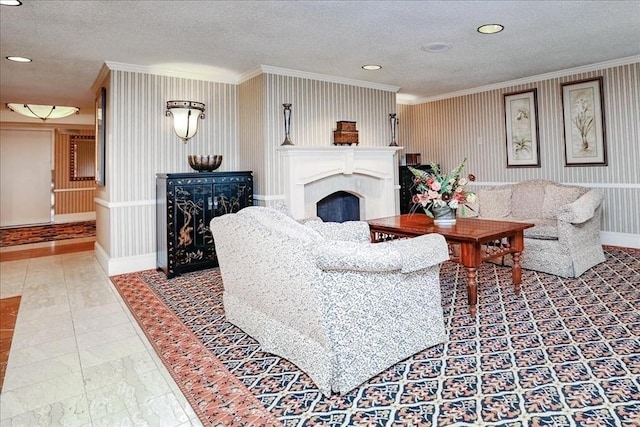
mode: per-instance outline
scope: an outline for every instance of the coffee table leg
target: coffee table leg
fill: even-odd
[[[476,272],[476,268],[470,267],[465,267],[467,271],[467,290],[468,298],[469,312],[472,317],[476,317],[477,299],[477,289]]]
[[[512,271],[512,280],[514,287],[515,293],[518,294],[520,293],[521,286],[521,271],[520,258],[521,252],[513,252],[512,255],[513,262]]]
[[[520,294],[521,282],[521,272],[520,257],[522,252],[524,248],[524,240],[523,231],[520,231],[509,237],[509,241],[510,245],[513,250],[512,255],[513,262],[512,271],[512,281],[514,286],[514,290],[516,294]]]

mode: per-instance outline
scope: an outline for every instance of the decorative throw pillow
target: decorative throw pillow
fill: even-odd
[[[526,222],[534,223],[534,227],[524,230],[524,238],[531,238],[543,240],[558,240],[558,228],[556,220],[538,219],[526,220]]]
[[[542,218],[542,207],[545,193],[544,189],[545,185],[535,181],[531,182],[525,182],[517,184],[512,188],[513,192],[511,202],[511,216],[516,219]]]
[[[511,211],[511,202],[512,192],[511,188],[499,189],[482,189],[478,192],[479,208],[480,217],[485,218],[493,218],[495,219],[507,217]]]
[[[577,200],[580,194],[579,188],[554,185],[546,185],[544,199],[542,207],[542,218],[547,219],[557,219],[557,215],[560,208]]]

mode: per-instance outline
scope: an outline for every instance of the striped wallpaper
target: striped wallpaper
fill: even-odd
[[[107,229],[98,232],[98,241],[109,258],[130,257],[145,254],[155,254],[155,178],[157,173],[170,172],[192,172],[187,160],[189,154],[222,154],[223,159],[220,171],[237,170],[239,166],[238,147],[238,94],[236,85],[118,70],[111,70],[108,81],[107,102],[107,153],[106,186],[98,190],[98,209],[106,211],[97,214],[98,219],[108,217],[104,224]],[[166,102],[170,100],[186,100],[202,102],[206,105],[205,120],[200,120],[197,134],[185,144],[173,132],[171,117],[165,117]]]
[[[605,192],[603,231],[640,234],[640,144],[640,62],[532,83],[415,105],[404,105],[398,110],[401,123],[410,122],[409,138],[401,141],[407,152],[421,152],[423,164],[433,161],[441,164],[445,171],[455,167],[464,157],[468,158],[467,172],[473,172],[480,183],[504,183],[539,178],[600,188]],[[564,167],[564,133],[562,111],[562,83],[598,77],[602,76],[604,80],[605,119],[608,166]],[[526,90],[537,87],[537,97],[541,164],[541,168],[506,168],[506,143],[503,98],[504,94]]]
[[[356,121],[361,146],[387,146],[390,141],[389,113],[398,112],[398,143],[406,148],[400,154],[421,152],[423,163],[433,160],[450,169],[465,156],[469,158],[467,171],[475,173],[482,184],[512,182],[541,177],[565,182],[604,187],[606,195],[604,230],[614,232],[640,234],[640,225],[633,212],[639,212],[640,170],[634,166],[640,162],[640,82],[639,63],[415,105],[397,105],[395,91],[273,73],[266,71],[237,85],[150,74],[136,71],[112,69],[105,75],[104,85],[107,89],[107,185],[96,190],[99,249],[108,260],[132,260],[133,266],[151,268],[155,261],[155,174],[162,172],[188,172],[187,154],[223,154],[222,170],[251,170],[254,174],[254,198],[259,205],[283,198],[284,188],[280,181],[278,148],[284,139],[283,102],[292,103],[291,138],[296,146],[331,146],[337,120]],[[603,75],[609,167],[564,167],[560,83]],[[506,169],[503,94],[534,87],[538,90],[541,168]],[[191,100],[206,103],[206,118],[200,121],[197,135],[185,145],[173,132],[170,118],[165,116],[165,105],[167,100]],[[126,271],[119,267],[107,270],[111,274]]]
[[[239,97],[239,164],[241,170],[249,170],[253,172],[254,178],[253,183],[254,195],[265,193],[265,177],[269,169],[264,161],[267,144],[265,144],[266,136],[264,129],[264,114],[263,110],[264,98],[264,79],[262,74],[240,84],[238,89]]]
[[[279,180],[279,157],[276,149],[284,139],[282,103],[292,102],[291,139],[299,146],[331,145],[336,122],[342,120],[356,121],[361,146],[385,146],[390,142],[388,114],[396,111],[395,92],[303,78],[264,73],[237,85],[185,79],[112,69],[107,80],[107,151],[106,186],[97,190],[99,218],[108,217],[103,230],[98,232],[98,241],[109,258],[128,257],[155,252],[155,174],[161,172],[181,172],[190,171],[187,161],[188,154],[222,154],[224,159],[220,170],[253,170],[256,201],[281,198],[284,190]],[[186,145],[173,134],[170,118],[165,117],[165,102],[173,99],[198,101],[206,104],[206,118],[200,122],[198,133]]]
[[[396,112],[395,91],[368,88],[305,78],[265,73],[240,84],[240,92],[245,94],[247,98],[242,97],[240,120],[243,128],[241,132],[241,152],[252,160],[246,162],[254,172],[255,190],[255,199],[259,201],[277,199],[283,197],[284,187],[279,178],[280,161],[277,149],[284,140],[284,120],[282,103],[292,103],[291,126],[291,139],[295,146],[329,146],[333,144],[333,132],[336,128],[336,121],[355,121],[359,136],[359,147],[378,146],[387,146],[390,142],[390,128],[388,114]]]
[[[77,130],[55,130],[53,180],[54,202],[54,214],[56,216],[96,211],[94,202],[95,192],[95,184],[94,180],[76,181],[70,181],[70,170],[71,166],[70,157],[70,153],[71,139],[72,135],[86,135],[93,136],[95,132],[92,130]]]

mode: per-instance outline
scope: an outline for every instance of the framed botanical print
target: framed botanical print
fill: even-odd
[[[604,110],[603,89],[603,78],[599,77],[594,79],[584,80],[562,84],[562,96],[565,144],[565,166],[607,166]]]
[[[102,87],[96,99],[96,105],[95,109],[96,113],[96,131],[95,133],[96,149],[95,153],[96,157],[96,163],[95,180],[97,185],[104,186],[106,185],[105,159],[106,157],[106,88]]]
[[[539,150],[537,98],[537,89],[505,94],[504,99],[506,134],[507,168],[524,167],[540,167],[540,157]]]

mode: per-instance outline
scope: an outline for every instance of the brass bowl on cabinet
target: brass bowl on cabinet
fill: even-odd
[[[188,158],[189,165],[195,170],[199,172],[210,172],[218,169],[222,162],[223,156],[221,155],[189,155]]]

